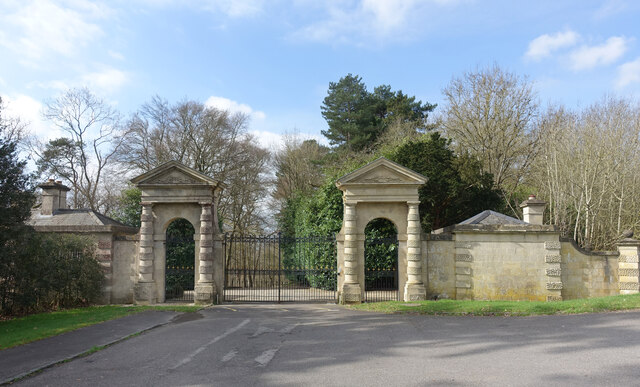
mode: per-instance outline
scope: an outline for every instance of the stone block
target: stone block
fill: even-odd
[[[457,266],[456,265],[455,272],[458,275],[471,275],[471,267]]]
[[[340,296],[340,300],[339,300],[341,304],[358,303],[362,303],[362,295],[360,287],[358,284],[344,284],[343,289]]]
[[[561,255],[557,254],[549,254],[545,255],[545,262],[548,263],[561,263],[562,259]]]
[[[471,281],[469,280],[458,280],[457,278],[456,283],[456,288],[470,289],[472,287],[471,285]]]
[[[404,296],[404,301],[411,301],[426,300],[426,287],[422,284],[412,284],[408,283],[405,285]]]
[[[455,248],[458,249],[471,249],[471,243],[465,242],[455,242]]]
[[[407,274],[412,275],[418,275],[422,274],[422,268],[420,267],[408,267],[407,270]]]
[[[560,277],[561,275],[561,269],[557,268],[547,268],[546,271],[546,275],[552,277]]]
[[[544,242],[545,249],[550,250],[559,250],[561,247],[561,245],[559,241],[548,241]]]
[[[155,282],[140,282],[134,285],[134,302],[137,304],[151,304],[156,303],[155,288]]]
[[[619,257],[619,262],[630,263],[638,263],[639,261],[638,255],[623,255]]]
[[[109,240],[102,240],[98,241],[98,248],[101,249],[111,249],[112,245],[112,242]]]
[[[549,290],[562,290],[563,286],[563,283],[561,282],[547,282],[546,285],[546,289]]]
[[[111,261],[112,259],[112,257],[110,253],[108,254],[98,254],[96,255],[96,259],[99,261]]]
[[[640,284],[637,282],[620,282],[619,285],[619,289],[622,290],[636,290],[636,291],[640,289]]]
[[[554,295],[547,295],[547,301],[563,301],[563,300],[562,296]]]
[[[357,275],[357,268],[353,267],[345,267],[344,270],[345,275]]]
[[[195,304],[200,305],[205,305],[212,304],[217,301],[216,296],[215,284],[211,283],[207,283],[203,284],[196,284],[194,291],[195,297],[194,295],[194,300]]]
[[[455,254],[455,261],[462,262],[472,262],[473,260],[472,256],[469,254]]]
[[[640,272],[639,269],[635,268],[620,268],[618,274],[619,272],[619,276],[632,277],[639,277]]]

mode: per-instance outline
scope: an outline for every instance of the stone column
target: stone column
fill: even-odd
[[[212,203],[201,203],[199,256],[199,277],[195,286],[195,304],[211,304],[216,301],[216,295],[215,284],[213,278],[213,224]]]
[[[358,277],[358,261],[359,257],[358,250],[358,244],[356,218],[356,205],[353,203],[346,203],[345,201],[344,206],[344,271],[345,277],[341,297],[341,303],[357,303],[362,302],[362,291]]]
[[[545,261],[546,287],[547,292],[546,295],[546,301],[563,301],[562,292],[563,288],[561,262],[562,264],[561,247],[561,241],[544,241],[545,253]]]
[[[155,282],[153,277],[154,265],[154,251],[153,246],[154,242],[153,237],[154,229],[152,207],[152,203],[142,202],[142,209],[139,247],[139,256],[137,272],[138,276],[134,291],[134,296],[135,302],[144,304],[155,303],[157,299]]]
[[[640,292],[639,275],[639,255],[640,241],[630,238],[626,238],[618,243],[618,250],[620,254],[618,262],[619,290],[620,294],[634,294]]]
[[[419,214],[418,202],[407,202],[408,207],[407,226],[407,271],[408,279],[404,291],[404,300],[409,301],[422,300],[426,299],[426,290],[422,280],[422,265],[421,242],[421,228]]]

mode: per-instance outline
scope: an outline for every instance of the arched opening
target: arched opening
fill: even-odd
[[[187,219],[179,218],[172,221],[167,228],[166,233],[166,244],[165,293],[165,301],[169,302],[174,301],[194,301],[195,274],[195,246],[194,235],[195,231],[193,226]]]
[[[376,218],[368,223],[365,229],[365,302],[373,302],[394,300],[399,300],[398,283],[398,244],[397,229],[393,222],[387,219],[381,218]]]

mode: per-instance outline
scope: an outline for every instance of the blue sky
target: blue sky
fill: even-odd
[[[43,103],[67,88],[86,85],[108,101],[126,117],[157,94],[173,102],[187,98],[251,114],[250,131],[255,132],[264,144],[278,140],[280,134],[294,131],[319,138],[326,125],[319,111],[329,83],[349,73],[358,74],[370,88],[386,83],[422,100],[443,105],[441,90],[455,76],[495,63],[508,70],[531,78],[543,105],[551,101],[573,108],[586,107],[608,93],[636,98],[640,93],[640,2],[619,0],[599,1],[361,0],[357,1],[267,0],[122,0],[102,1],[0,0],[0,95],[8,101],[9,112],[31,122],[31,130],[42,137],[57,135],[39,116]]]

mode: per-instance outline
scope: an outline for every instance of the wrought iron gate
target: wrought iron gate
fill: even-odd
[[[224,241],[225,261],[224,300],[236,302],[283,302],[302,301],[335,302],[337,295],[337,265],[335,237],[287,237],[279,234],[266,236],[236,235],[227,234]]]
[[[397,236],[387,238],[369,239],[365,240],[365,289],[364,302],[392,301],[399,300],[398,283],[398,241]]]
[[[165,301],[194,301],[195,268],[194,266],[195,260],[195,243],[192,237],[179,237],[171,236],[166,238],[166,257],[165,280]]]

